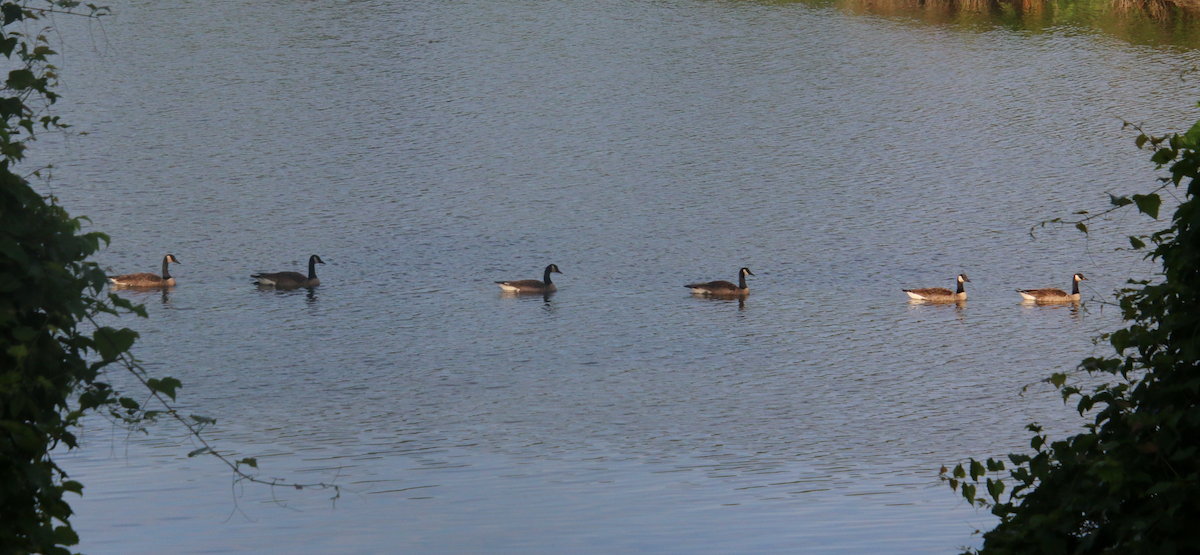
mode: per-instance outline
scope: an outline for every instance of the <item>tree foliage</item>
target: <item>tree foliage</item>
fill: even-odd
[[[51,456],[58,446],[77,447],[75,432],[85,415],[98,413],[135,430],[145,431],[144,424],[162,415],[185,428],[196,447],[187,456],[212,455],[230,468],[235,481],[298,489],[333,489],[335,501],[340,497],[340,486],[323,483],[294,483],[282,478],[261,479],[247,472],[258,468],[256,457],[236,459],[211,447],[201,432],[217,420],[206,416],[179,413],[170,403],[182,385],[176,378],[151,378],[130,351],[139,335],[131,329],[102,326],[95,321],[98,316],[131,314],[146,317],[145,309],[105,290],[106,274],[88,258],[110,239],[99,232],[82,232],[86,218],[72,218],[53,196],[38,194],[27,177],[14,172],[37,132],[67,129],[50,110],[56,101],[57,70],[49,60],[55,54],[46,38],[53,26],[29,32],[55,15],[96,18],[109,13],[106,8],[71,0],[0,0],[0,51],[12,67],[0,88],[0,555],[35,553],[62,554],[79,541],[68,520],[72,512],[65,493],[81,494],[84,486],[70,478]],[[114,390],[105,379],[110,369],[131,374],[141,386],[142,402]],[[142,406],[153,401],[156,411]]]
[[[5,1],[1,6],[0,50],[11,67],[0,91],[0,553],[64,553],[79,540],[67,521],[72,512],[63,494],[82,492],[82,484],[70,480],[50,455],[57,445],[77,446],[73,430],[86,412],[101,410],[130,423],[147,416],[134,399],[119,396],[102,379],[106,367],[124,359],[138,334],[131,330],[89,325],[96,315],[134,312],[145,316],[144,310],[114,295],[104,295],[105,273],[87,258],[109,239],[101,233],[82,233],[83,219],[73,218],[51,197],[43,197],[15,170],[36,132],[64,128],[48,110],[58,97],[53,91],[57,72],[47,57],[54,55],[43,33],[27,34],[45,15],[68,12],[93,17],[105,13],[102,8],[58,1],[36,6]]]
[[[1049,378],[1067,400],[1074,400],[1081,415],[1094,414],[1083,432],[1060,441],[1051,441],[1033,424],[1032,454],[1010,454],[1006,460],[968,461],[943,476],[972,504],[989,507],[1001,522],[984,535],[983,554],[1172,554],[1200,552],[1200,407],[1200,217],[1195,198],[1200,191],[1200,125],[1199,121],[1187,133],[1162,136],[1138,135],[1137,147],[1152,150],[1151,161],[1170,170],[1156,191],[1130,197],[1111,197],[1112,211],[1131,206],[1156,219],[1163,202],[1160,193],[1183,193],[1168,228],[1148,236],[1129,237],[1133,249],[1149,247],[1148,258],[1162,263],[1162,280],[1130,282],[1118,298],[1127,327],[1106,336],[1115,351],[1112,355],[1085,359],[1079,367],[1088,373],[1109,376],[1106,384],[1086,392],[1066,383],[1067,376],[1058,373]]]

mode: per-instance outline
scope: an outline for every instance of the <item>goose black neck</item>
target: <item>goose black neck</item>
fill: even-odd
[[[312,280],[316,278],[315,273],[316,258],[310,258],[309,263],[308,280]]]
[[[1073,295],[1077,295],[1080,293],[1079,288],[1079,280],[1077,280],[1073,279],[1073,284],[1072,293]]]
[[[746,272],[739,272],[739,289],[743,290],[747,289],[746,276]]]
[[[957,285],[957,289],[956,294],[960,294],[964,293],[965,289],[964,288],[964,281],[960,280],[959,280]]]
[[[162,276],[163,280],[170,279],[169,269],[169,258],[164,257],[162,265]]]
[[[551,277],[552,267],[547,267],[544,273],[544,284],[548,285],[552,284]]]

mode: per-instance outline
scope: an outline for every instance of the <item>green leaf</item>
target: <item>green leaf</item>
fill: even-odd
[[[1119,207],[1128,205],[1134,202],[1126,196],[1119,197],[1109,194],[1110,198],[1110,203],[1115,206]]]
[[[79,398],[80,409],[85,411],[97,408],[103,406],[112,402],[111,395],[111,391],[106,389],[97,388],[97,390],[89,390],[82,393]]]
[[[13,90],[19,91],[31,88],[37,84],[38,80],[35,74],[31,71],[27,69],[17,69],[9,72],[6,86]]]
[[[1170,148],[1165,147],[1156,151],[1154,155],[1152,156],[1151,161],[1161,166],[1173,160],[1176,156],[1176,151]]]
[[[34,451],[42,447],[41,436],[32,429],[31,427],[18,422],[6,420],[0,420],[0,428],[7,432],[10,437],[9,441],[11,441],[21,448],[27,450]]]
[[[1146,245],[1142,240],[1137,237],[1133,236],[1129,236],[1129,240],[1131,245],[1133,249],[1143,249]]]
[[[3,15],[3,26],[7,26],[15,21],[22,20],[23,18],[23,11],[20,5],[10,2],[6,2],[0,7],[0,11]],[[10,54],[6,52],[5,55],[7,56]],[[14,37],[12,40],[16,40]]]
[[[1128,329],[1124,329],[1111,333],[1109,339],[1110,343],[1118,353],[1122,352],[1132,344],[1132,335]]]
[[[54,527],[55,542],[60,545],[71,546],[75,545],[79,543],[79,538],[76,532],[68,525]]]
[[[176,397],[176,390],[182,386],[180,381],[171,377],[167,377],[162,379],[152,378],[148,379],[146,383],[147,387],[156,392],[162,393],[168,396],[174,401]]]
[[[211,451],[211,448],[207,447],[203,447],[192,451],[187,454],[188,458]]]
[[[93,337],[96,349],[104,360],[109,361],[115,360],[119,355],[128,351],[134,343],[138,335],[135,331],[125,328],[119,330],[108,327],[102,327],[94,332]]]
[[[1161,205],[1161,199],[1158,194],[1150,194],[1146,195],[1133,195],[1133,199],[1136,203],[1139,211],[1146,214],[1154,219],[1158,219],[1159,209]]]
[[[986,473],[985,467],[977,461],[971,459],[970,470],[970,475],[973,480],[978,480],[978,478],[984,476]]]
[[[119,400],[119,404],[123,407],[130,410],[137,410],[140,406],[138,402],[130,398],[126,397],[121,397]]]
[[[258,468],[256,458],[252,458],[248,457],[249,458],[244,458],[235,462],[239,465],[245,464],[244,465],[254,468]]]
[[[131,311],[139,316],[144,318],[148,317],[143,305],[135,305],[130,301],[115,294],[110,294],[109,297],[110,302],[116,307]]]
[[[1194,149],[1200,146],[1200,120],[1185,133],[1183,137],[1185,145],[1189,148]]]
[[[28,343],[33,341],[38,335],[39,331],[27,326],[18,326],[14,328],[11,328],[11,332],[16,340],[21,343]]]
[[[1135,143],[1137,148],[1141,150],[1148,140],[1148,138],[1145,134],[1141,134],[1136,138]]]
[[[28,348],[24,345],[15,345],[9,348],[5,351],[14,359],[20,361],[25,358],[28,354]]]
[[[1000,495],[1004,492],[1005,486],[1003,482],[989,478],[987,481],[987,488],[990,496],[997,502],[999,502]]]
[[[1076,228],[1086,234],[1088,233],[1088,230],[1086,225],[1082,222],[1078,222],[1075,226]]]

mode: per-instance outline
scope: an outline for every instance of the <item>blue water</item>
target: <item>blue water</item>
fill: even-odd
[[[181,378],[183,411],[217,418],[214,445],[236,457],[257,456],[262,477],[340,484],[344,492],[239,485],[217,460],[186,456],[194,447],[182,431],[166,423],[134,436],[92,418],[83,448],[59,459],[86,487],[73,522],[86,553],[862,553],[948,553],[976,543],[992,517],[962,504],[936,477],[943,464],[1027,449],[1029,421],[1062,435],[1083,422],[1041,379],[1106,349],[1091,340],[1120,322],[1105,300],[1129,277],[1150,277],[1153,268],[1124,250],[1124,235],[1156,226],[1130,214],[1096,223],[1091,237],[1052,226],[1030,239],[1030,227],[1153,185],[1154,173],[1121,119],[1168,131],[1196,120],[1192,86],[1177,71],[1200,61],[1187,49],[1135,46],[1071,27],[1034,33],[845,14],[832,7],[714,2],[230,2],[212,5],[130,4],[102,26],[64,21],[64,99],[56,109],[87,136],[42,138],[32,161],[56,166],[48,189],[114,239],[98,260],[115,273],[154,271],[167,251],[180,258],[172,291],[122,293],[148,306],[150,319],[123,321],[143,333],[135,352],[155,374]],[[258,271],[300,270],[315,252],[322,286],[312,291],[259,291],[248,277]],[[1023,307],[1013,288],[1067,287],[1073,272],[1088,275],[1084,306]],[[754,270],[745,302],[691,298],[682,284],[735,277],[742,265]],[[548,263],[560,265],[559,292],[548,299],[503,297],[493,280],[537,278]],[[951,286],[959,271],[972,276],[965,305],[910,305],[900,288]]]

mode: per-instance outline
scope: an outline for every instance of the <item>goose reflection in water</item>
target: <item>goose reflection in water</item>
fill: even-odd
[[[151,288],[140,289],[124,288],[120,289],[123,297],[127,296],[136,303],[141,304],[149,303],[156,293],[160,295],[160,303],[165,306],[170,306],[170,296],[173,289],[164,287],[149,289]]]
[[[1019,304],[1023,310],[1054,310],[1067,309],[1072,320],[1078,320],[1086,309],[1083,307],[1082,303],[1078,301],[1068,302],[1053,302],[1023,301]]]
[[[959,310],[964,309],[967,305],[967,300],[945,301],[934,301],[919,299],[908,299],[907,304],[913,309],[920,309],[917,307],[948,307],[952,306]]]
[[[736,302],[739,311],[744,311],[746,307],[747,296],[736,296],[730,295],[726,296],[720,295],[711,295],[689,294],[689,297],[719,304],[731,304]]]
[[[548,291],[533,293],[529,293],[517,291],[502,290],[500,293],[501,298],[509,299],[532,300],[541,299],[546,305],[550,305],[552,299],[556,292],[554,291]]]
[[[317,292],[317,288],[313,287],[280,288],[273,285],[268,285],[258,284],[255,289],[264,294],[273,294],[281,296],[290,296],[299,294],[300,291],[305,291],[305,298],[307,302],[314,302],[318,299]]]
[[[967,305],[966,300],[961,300],[950,302],[943,302],[913,299],[907,301],[910,310],[941,310],[953,307],[955,314],[955,318],[960,321],[964,321],[965,310]]]

